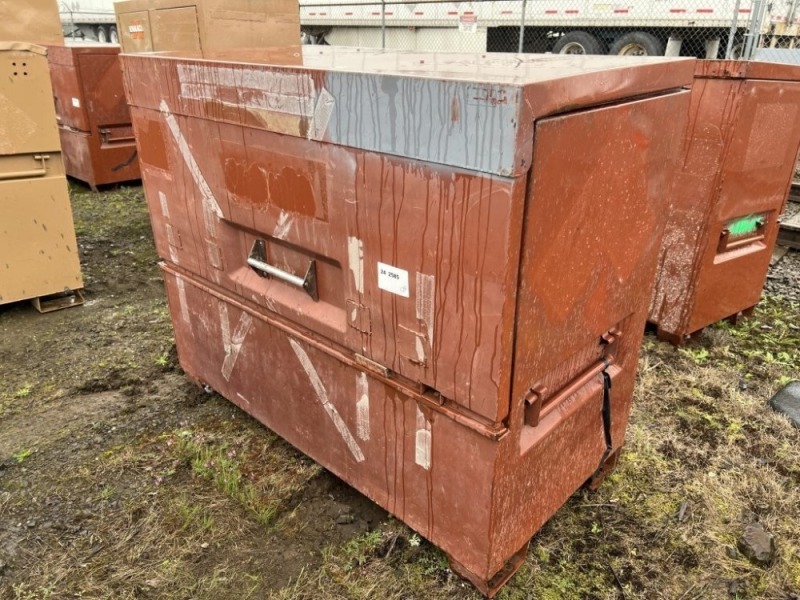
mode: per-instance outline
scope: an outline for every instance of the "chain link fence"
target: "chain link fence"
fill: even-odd
[[[612,0],[480,0],[469,2],[445,2],[438,0],[411,2],[355,0],[343,4],[340,0],[301,0],[301,19],[304,43],[386,48],[421,51],[504,52],[694,56],[700,58],[742,58],[779,55],[782,62],[800,63],[800,45],[797,37],[800,30],[800,0],[639,0],[627,2]]]

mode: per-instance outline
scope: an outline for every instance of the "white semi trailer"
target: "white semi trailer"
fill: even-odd
[[[379,47],[385,42],[381,24],[386,23],[385,47],[421,50],[518,51],[520,24],[524,16],[523,51],[590,54],[687,55],[714,58],[726,54],[731,31],[733,56],[739,56],[755,13],[759,15],[755,44],[771,47],[794,47],[800,21],[797,0],[528,0],[482,0],[470,2],[434,2],[423,0],[413,3],[402,3],[390,0],[376,4],[374,0],[346,0],[351,3],[343,6],[340,0],[300,0],[304,38],[307,43]]]
[[[497,51],[514,52],[519,49],[520,24],[524,15],[525,30],[522,51],[589,54],[692,55],[711,58],[725,56],[732,31],[731,48],[736,57],[744,46],[755,13],[760,13],[754,43],[763,47],[795,48],[800,27],[800,0],[479,0],[471,2],[444,2],[425,0],[410,2],[363,0],[300,0],[300,14],[304,43],[393,48],[427,51]],[[60,0],[61,20],[67,35],[116,43],[118,39],[112,0]]]

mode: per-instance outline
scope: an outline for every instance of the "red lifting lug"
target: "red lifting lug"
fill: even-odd
[[[538,385],[529,389],[524,399],[525,403],[525,425],[535,427],[539,424],[540,416],[544,397],[547,393],[547,388],[543,386]]]
[[[609,346],[615,343],[622,336],[622,332],[615,327],[610,329],[606,332],[600,336],[601,340],[601,344]]]

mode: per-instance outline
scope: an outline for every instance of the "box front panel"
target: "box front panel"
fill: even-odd
[[[741,90],[741,107],[727,137],[720,187],[711,212],[708,235],[697,280],[697,295],[688,325],[688,333],[755,305],[760,297],[779,227],[778,219],[785,203],[794,172],[800,137],[800,82],[747,80]]]
[[[498,568],[504,558],[521,546],[599,467],[607,451],[614,451],[622,447],[631,405],[635,375],[674,170],[690,94],[682,92],[546,119],[536,123],[530,193],[528,199],[516,327],[510,443],[504,447],[503,467],[496,490],[495,535],[492,567]],[[606,404],[608,419],[604,419],[602,405]]]
[[[8,155],[51,151],[59,152],[59,142],[48,63],[46,57],[34,52],[9,50],[0,52],[0,117],[6,126],[0,139],[0,155]]]
[[[404,394],[401,387],[392,386],[332,354],[333,348],[302,336],[287,323],[274,321],[266,312],[251,303],[244,304],[230,296],[214,292],[203,282],[164,266],[168,296],[181,366],[196,380],[206,383],[305,453],[414,528],[418,532],[472,568],[485,564],[488,547],[488,517],[496,444]]]
[[[23,155],[11,157],[0,157],[0,257],[0,304],[82,288],[82,282],[77,245],[63,166],[59,154],[50,154],[46,160],[40,155]]]
[[[147,10],[136,10],[129,12],[120,12],[119,5],[117,5],[117,19],[120,42],[123,52],[132,53],[153,51],[153,45],[150,15]]]
[[[491,420],[503,418],[508,407],[509,345],[516,266],[523,182],[487,176],[349,149],[248,128],[133,108],[133,115],[157,245],[162,257],[402,376],[425,385],[434,394]]]
[[[181,8],[157,9],[150,10],[150,22],[152,30],[153,51],[178,51],[199,52],[202,48],[196,7],[190,6]]]

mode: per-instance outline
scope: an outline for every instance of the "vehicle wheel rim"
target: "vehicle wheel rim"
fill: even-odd
[[[641,44],[635,43],[629,43],[622,47],[618,54],[626,56],[647,56],[648,54],[645,48]]]
[[[585,48],[581,44],[574,42],[572,42],[567,44],[560,50],[559,54],[577,54],[582,55],[586,54]]]

